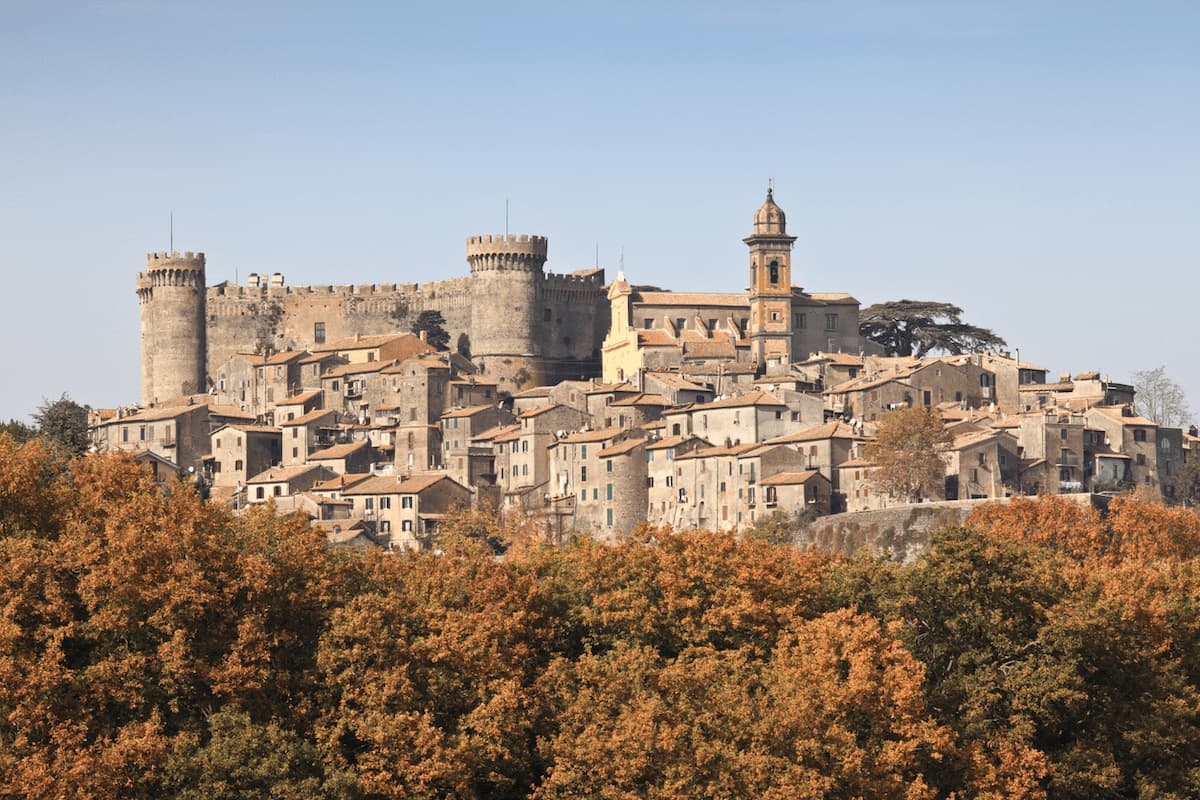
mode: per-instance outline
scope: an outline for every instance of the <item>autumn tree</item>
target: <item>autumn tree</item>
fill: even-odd
[[[1176,496],[1182,503],[1192,508],[1200,507],[1200,453],[1194,454],[1189,453],[1176,476],[1175,484]]]
[[[898,408],[885,414],[878,421],[875,438],[864,450],[864,457],[872,463],[871,477],[877,489],[894,497],[916,503],[924,498],[943,496],[946,464],[940,450],[952,440],[938,414],[927,408]]]
[[[1181,427],[1192,419],[1185,392],[1182,387],[1168,376],[1164,365],[1153,369],[1134,371],[1131,376],[1135,391],[1134,405],[1138,414],[1164,427]]]
[[[447,350],[450,338],[450,334],[445,330],[446,319],[438,309],[428,309],[420,312],[413,324],[411,329],[414,334],[424,333],[427,343],[439,351]]]
[[[925,301],[900,300],[875,304],[859,312],[859,335],[882,346],[888,355],[923,357],[931,352],[958,354],[999,348],[1005,346],[1005,341],[991,330],[961,322],[962,309],[949,303]]]

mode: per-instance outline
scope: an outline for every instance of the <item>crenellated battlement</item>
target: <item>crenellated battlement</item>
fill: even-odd
[[[548,251],[548,239],[544,236],[521,234],[496,234],[467,237],[467,255],[468,259],[475,255],[501,253],[522,253],[530,255],[545,257]]]
[[[172,252],[153,252],[147,254],[147,270],[179,269],[204,270],[206,261],[205,254],[201,252],[195,253],[188,251],[181,254],[177,251]]]

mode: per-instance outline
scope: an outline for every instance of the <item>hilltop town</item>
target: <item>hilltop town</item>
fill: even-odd
[[[206,286],[204,254],[154,253],[137,279],[142,329],[141,403],[93,412],[89,427],[96,451],[131,451],[165,481],[184,476],[199,482],[212,500],[239,509],[272,502],[279,513],[304,512],[336,543],[412,549],[427,547],[441,520],[457,508],[484,504],[529,515],[558,537],[574,533],[617,542],[641,523],[736,532],[777,514],[827,515],[887,508],[913,501],[881,490],[869,447],[882,416],[899,408],[924,408],[937,415],[946,432],[938,451],[945,477],[927,499],[975,499],[1138,490],[1169,501],[1192,436],[1135,414],[1133,388],[1091,372],[1054,375],[1003,350],[926,357],[886,356],[858,334],[859,300],[844,292],[811,292],[794,284],[786,215],[769,191],[747,238],[751,282],[744,293],[668,292],[632,285],[622,271],[609,283],[599,268],[559,276],[543,272],[549,243],[541,236],[476,236],[466,240],[470,277],[417,285],[291,287],[281,275],[249,276],[247,284]],[[438,312],[451,346],[440,350],[411,323],[428,310]]]

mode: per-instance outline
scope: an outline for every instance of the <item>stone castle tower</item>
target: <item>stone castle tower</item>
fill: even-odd
[[[547,381],[539,327],[543,306],[544,266],[547,259],[548,243],[544,236],[488,235],[467,238],[466,247],[471,276],[471,355],[483,374],[498,381],[501,391],[515,391],[523,387],[541,385]]]
[[[767,374],[787,371],[791,363],[793,338],[792,313],[791,251],[796,238],[786,233],[786,217],[782,209],[775,203],[772,190],[768,189],[766,200],[754,215],[754,233],[743,240],[750,250],[750,308],[749,331],[753,358]]]
[[[144,405],[206,390],[206,303],[205,258],[203,253],[148,253],[146,270],[137,275],[137,295],[139,299],[141,326],[141,401]]]

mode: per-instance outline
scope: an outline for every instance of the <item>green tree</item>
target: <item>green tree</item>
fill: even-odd
[[[952,438],[938,415],[928,408],[902,408],[887,413],[878,420],[875,440],[865,448],[864,455],[874,466],[871,473],[873,481],[878,489],[894,497],[916,502],[924,498],[939,497],[943,495],[946,464],[939,451]]]
[[[1136,391],[1134,405],[1137,413],[1161,426],[1170,427],[1179,427],[1189,422],[1191,418],[1191,414],[1184,391],[1181,386],[1169,377],[1164,365],[1153,369],[1134,371],[1131,376]]]
[[[441,312],[435,309],[429,309],[421,312],[413,323],[411,330],[416,334],[425,333],[428,344],[440,351],[448,350],[450,335],[445,329],[445,319]]]
[[[861,311],[859,317],[860,335],[882,346],[889,355],[922,357],[935,351],[957,354],[1001,347],[1005,345],[1005,341],[991,330],[964,323],[961,319],[962,309],[949,303],[926,301],[899,300],[875,304]]]
[[[37,429],[20,420],[11,419],[6,423],[0,424],[0,432],[8,435],[18,444],[26,442],[37,436]]]
[[[44,399],[34,416],[39,434],[65,449],[67,453],[75,455],[84,453],[89,446],[88,425],[88,408],[74,401],[64,392],[59,399],[52,401]]]

